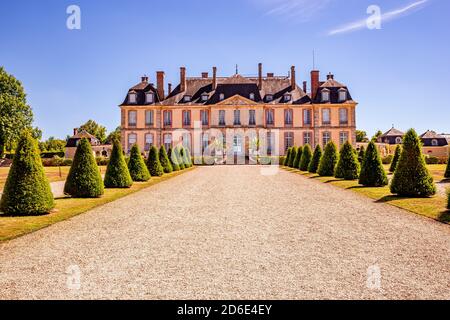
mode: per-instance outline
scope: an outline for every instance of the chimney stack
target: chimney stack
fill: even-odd
[[[162,71],[157,71],[157,89],[159,97],[159,98],[161,101],[165,99],[164,92],[164,72]]]
[[[201,74],[203,79],[205,79],[209,77],[209,76],[208,72],[202,72],[202,74]]]
[[[212,89],[215,90],[216,90],[217,86],[217,68],[215,67],[213,67],[213,76]]]
[[[73,134],[74,136],[78,134],[78,128],[74,128],[73,130]]]
[[[172,83],[168,83],[168,94],[169,96],[172,92]]]
[[[258,86],[259,90],[262,90],[262,63],[259,63],[258,66]]]
[[[307,81],[303,81],[303,90],[306,94],[307,92]]]
[[[183,92],[186,90],[186,68],[184,67],[180,67],[180,91]]]
[[[295,66],[291,66],[291,90],[295,90],[296,88],[296,79]]]
[[[319,81],[320,73],[318,70],[315,70],[311,71],[311,98],[314,99],[315,99],[315,97],[319,88]]]

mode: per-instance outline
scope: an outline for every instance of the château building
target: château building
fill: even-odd
[[[129,151],[136,142],[144,152],[154,145],[158,147],[164,144],[166,149],[180,143],[189,148],[194,155],[197,149],[203,150],[214,143],[217,133],[223,133],[223,144],[237,154],[247,155],[252,143],[247,132],[257,132],[260,139],[265,140],[264,149],[270,154],[284,155],[288,147],[309,144],[314,148],[318,144],[323,146],[333,140],[338,147],[347,141],[356,144],[356,110],[357,102],[353,100],[347,86],[335,80],[333,74],[328,74],[325,82],[320,80],[319,70],[311,70],[310,91],[306,80],[299,86],[296,81],[296,68],[292,66],[288,76],[277,76],[272,73],[263,74],[262,64],[258,64],[258,76],[243,76],[237,73],[228,77],[218,77],[216,66],[212,70],[212,75],[205,71],[199,77],[187,77],[185,67],[180,67],[179,84],[173,88],[169,82],[166,91],[164,71],[156,72],[156,86],[146,76],[142,77],[141,82],[129,89],[123,102],[120,106],[121,112],[122,142],[125,151]],[[200,136],[196,137],[196,130],[201,130]]]

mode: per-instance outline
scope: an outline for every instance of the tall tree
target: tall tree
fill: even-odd
[[[106,140],[106,127],[103,126],[97,123],[93,120],[88,120],[85,124],[81,125],[78,129],[79,131],[84,130],[93,135],[103,144]]]
[[[116,140],[120,141],[121,139],[121,127],[119,126],[113,131],[109,133],[106,139],[105,143],[108,144],[112,144],[114,140]]]
[[[360,163],[361,165],[365,157],[365,150],[364,146],[361,146],[361,147],[358,154],[358,160]]]
[[[401,150],[401,145],[398,145],[396,148],[394,156],[389,170],[391,173],[395,172],[396,166],[397,168],[398,160],[400,159],[402,148]]]
[[[368,142],[367,134],[366,131],[358,130],[356,130],[356,142],[362,143],[363,142]]]
[[[5,148],[11,149],[15,145],[23,129],[28,129],[32,130],[33,115],[31,107],[27,104],[25,91],[20,81],[5,71],[3,67],[0,67],[0,158],[4,156]]]
[[[373,138],[372,139],[372,140],[376,140],[383,135],[383,132],[379,130],[375,133],[375,134]]]

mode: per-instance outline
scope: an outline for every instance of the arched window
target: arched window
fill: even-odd
[[[395,142],[396,140],[396,144],[402,144],[402,138],[400,137],[396,137]],[[388,141],[387,138],[386,140]]]
[[[128,151],[130,151],[132,146],[137,143],[137,134],[133,133],[130,133],[128,136]]]
[[[153,134],[151,133],[147,133],[145,136],[145,151],[149,151],[151,147],[152,147],[154,142],[153,141]]]
[[[437,139],[433,139],[431,144],[433,145],[431,146],[438,146],[439,144]]]
[[[166,150],[169,150],[172,146],[172,135],[170,134],[165,134],[164,137],[164,146]]]

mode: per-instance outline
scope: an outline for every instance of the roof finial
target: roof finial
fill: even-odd
[[[238,72],[238,64],[236,64],[236,69],[235,73],[237,76]]]

